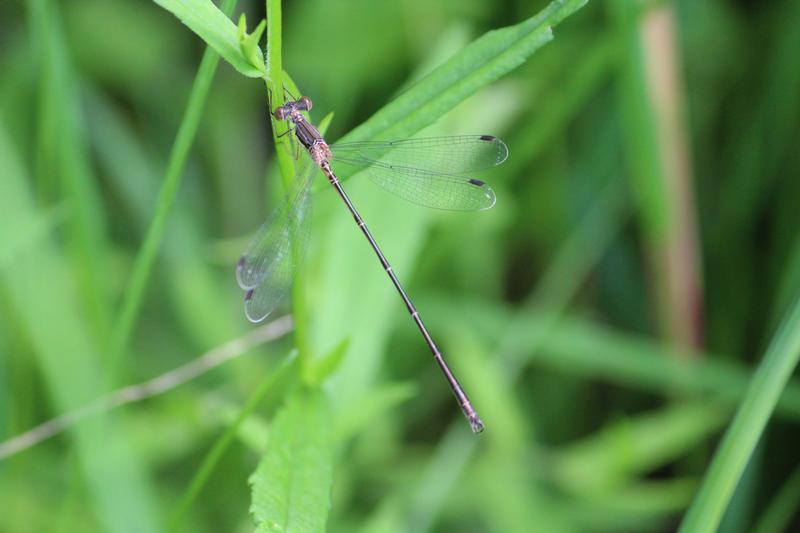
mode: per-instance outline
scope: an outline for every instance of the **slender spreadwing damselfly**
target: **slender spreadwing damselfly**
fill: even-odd
[[[245,292],[245,313],[250,321],[259,322],[271,313],[288,291],[308,240],[310,191],[314,176],[322,171],[345,204],[369,243],[407,308],[455,395],[474,432],[483,432],[484,425],[463,389],[446,363],[440,350],[430,335],[419,314],[375,240],[332,169],[331,164],[363,171],[376,183],[403,199],[428,207],[459,211],[483,210],[491,208],[495,202],[494,191],[482,181],[466,174],[487,169],[503,162],[508,156],[507,146],[497,137],[482,135],[424,138],[394,141],[351,142],[328,145],[316,127],[301,114],[311,109],[312,103],[306,96],[276,108],[273,114],[276,119],[289,121],[299,142],[307,153],[285,202],[275,210],[259,230],[238,262],[236,273],[238,283]]]

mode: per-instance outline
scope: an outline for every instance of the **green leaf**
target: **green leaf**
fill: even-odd
[[[69,214],[67,206],[63,204],[59,204],[52,209],[38,213],[33,214],[30,219],[25,219],[21,221],[13,235],[8,235],[0,251],[0,270],[13,263],[18,256],[33,248],[42,240],[50,236],[55,228],[65,220]]]
[[[437,68],[346,136],[345,140],[352,141],[370,139],[409,137],[431,124],[459,103],[478,90],[518,67],[536,51],[553,38],[552,27],[585,5],[588,0],[558,0],[551,3],[537,15],[518,24],[488,32],[470,44],[465,49]]]
[[[207,483],[213,471],[224,455],[242,425],[255,410],[268,394],[274,390],[277,385],[284,383],[294,375],[297,358],[296,351],[292,351],[276,369],[263,380],[250,397],[228,429],[220,436],[206,455],[193,477],[192,481],[176,506],[171,517],[169,527],[170,532],[179,531],[187,513],[200,491]]]
[[[253,51],[253,57],[246,56],[240,46],[239,33],[238,29],[228,17],[209,0],[153,0],[159,5],[172,13],[202,39],[238,71],[248,77],[261,78],[265,76],[266,70],[263,63],[263,56],[260,50]]]
[[[414,383],[403,382],[377,386],[371,389],[355,401],[342,408],[338,414],[336,422],[336,441],[346,442],[360,431],[367,427],[381,416],[397,416],[397,413],[392,413],[393,409],[418,394],[418,388]]]
[[[251,476],[252,494],[251,512],[256,522],[258,532],[279,531],[323,531],[331,503],[330,494],[332,483],[332,429],[329,405],[323,393],[317,390],[300,389],[289,397],[286,404],[276,416],[265,453],[255,473]]]
[[[751,531],[758,533],[778,533],[790,530],[791,521],[793,517],[800,508],[800,467],[796,467],[790,477],[772,498],[756,524]]]
[[[349,346],[349,339],[346,338],[326,354],[317,361],[308,361],[306,366],[303,370],[303,374],[304,382],[309,386],[314,387],[319,385],[338,368],[346,353]]]
[[[702,401],[673,406],[660,411],[622,420],[609,425],[592,435],[559,451],[553,461],[553,470],[563,488],[577,494],[601,495],[618,489],[636,476],[647,472],[685,455],[718,430],[727,419],[728,409],[712,402]]]
[[[187,105],[172,147],[162,183],[158,193],[155,210],[151,219],[143,242],[136,256],[129,282],[124,293],[120,312],[113,325],[111,343],[111,366],[113,372],[123,358],[128,341],[133,330],[151,272],[167,229],[168,221],[178,194],[187,159],[195,138],[218,63],[220,57],[211,49],[207,49],[204,53],[189,95]],[[222,8],[228,12],[233,11],[237,0],[227,0]]]
[[[569,511],[577,523],[577,531],[651,531],[668,530],[667,525],[673,516],[685,508],[697,487],[698,480],[691,477],[674,477],[666,480],[641,481],[628,484],[618,489],[607,491],[577,500],[576,504],[569,506]]]
[[[111,305],[101,266],[103,256],[107,248],[107,217],[101,196],[98,179],[94,176],[87,141],[81,126],[84,119],[77,73],[72,65],[68,43],[63,30],[59,7],[51,0],[39,0],[29,3],[29,22],[31,39],[40,47],[41,61],[39,68],[40,82],[41,114],[37,135],[40,139],[36,148],[37,154],[35,166],[41,197],[56,196],[58,190],[67,201],[71,215],[66,222],[67,249],[87,313],[87,317],[92,324],[95,336],[104,347],[107,343],[108,321]]]
[[[0,292],[4,305],[4,321],[19,327],[18,335],[29,343],[44,388],[40,388],[57,413],[67,413],[103,395],[108,387],[99,351],[95,345],[90,324],[85,319],[74,271],[51,237],[41,237],[35,245],[19,250],[13,261],[0,270]],[[79,463],[86,500],[96,514],[100,529],[112,532],[128,532],[139,528],[144,531],[157,531],[159,522],[155,493],[142,460],[126,436],[124,420],[119,417],[98,417],[75,426],[67,435],[72,446],[65,449]],[[7,250],[7,244],[18,242],[17,234],[24,225],[45,216],[38,209],[29,186],[32,180],[26,175],[21,161],[4,129],[0,128],[0,208],[4,220],[0,227],[0,250]],[[6,357],[8,352],[4,351],[0,358]]]
[[[716,530],[739,480],[757,444],[800,357],[800,298],[797,298],[793,308],[778,330],[755,374],[734,418],[717,450],[699,491],[681,525],[680,532],[709,531]]]

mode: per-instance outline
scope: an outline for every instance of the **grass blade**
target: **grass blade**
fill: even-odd
[[[294,368],[296,359],[293,352],[284,360],[278,368],[263,381],[248,400],[234,421],[219,438],[204,459],[194,476],[188,488],[176,506],[175,511],[171,517],[169,531],[178,531],[188,511],[201,490],[208,481],[209,477],[227,449],[234,440],[240,428],[247,418],[258,406],[264,398],[278,383],[287,378],[287,374]]]
[[[236,25],[229,18],[230,11],[224,7],[221,11],[209,0],[153,0],[159,5],[172,13],[186,25],[238,71],[247,77],[260,78],[264,76],[265,71],[260,51],[256,47],[252,52],[257,55],[255,63],[244,54],[239,42],[239,31]]]
[[[588,0],[558,0],[551,3],[537,15],[515,25],[491,31],[474,41],[459,53],[433,71],[342,139],[349,141],[372,139],[404,138],[411,136],[434,122],[457,104],[478,90],[518,67],[537,50],[553,38],[552,27],[585,5]]]
[[[136,316],[140,307],[146,285],[166,229],[167,221],[176,197],[187,158],[195,137],[208,93],[219,61],[219,56],[213,49],[207,49],[204,54],[190,93],[186,109],[173,145],[162,185],[159,190],[156,208],[141,247],[137,255],[131,274],[131,279],[124,293],[119,314],[112,332],[111,369],[116,368],[122,357],[135,322]],[[238,0],[226,0],[223,8],[227,14],[232,11]]]
[[[746,394],[714,457],[699,491],[681,525],[680,532],[711,531],[716,530],[741,475],[764,430],[781,394],[800,358],[800,298],[798,298],[771,343],[751,382]]]
[[[645,474],[684,456],[714,434],[723,426],[730,409],[702,400],[672,406],[608,424],[598,431],[583,439],[561,448],[553,459],[553,472],[561,486],[572,493],[599,496],[616,490],[635,479],[638,475]]]
[[[632,190],[638,207],[636,212],[639,220],[653,285],[652,294],[660,332],[677,347],[698,346],[701,335],[702,293],[700,289],[698,249],[692,179],[684,124],[676,119],[683,104],[678,74],[680,68],[674,54],[674,33],[675,27],[673,6],[667,4],[641,14],[641,7],[632,1],[621,0],[608,3],[609,9],[616,20],[621,47],[625,51],[619,83],[620,109]]]
[[[37,245],[20,253],[12,263],[0,271],[0,284],[3,296],[7,299],[13,320],[29,343],[55,410],[66,413],[103,394],[107,388],[99,363],[101,359],[82,313],[75,280],[66,260],[50,239],[40,239]],[[70,434],[93,505],[104,530],[115,532],[158,531],[159,521],[153,496],[155,490],[150,486],[145,469],[125,438],[125,426],[100,416],[75,428]],[[4,223],[0,225],[0,248],[10,241],[20,223],[34,219],[36,215],[32,196],[27,189],[29,181],[4,131],[0,130],[0,170],[2,190],[0,197],[0,210],[4,215]]]
[[[793,471],[789,478],[779,490],[778,494],[775,496],[764,511],[758,522],[752,530],[756,533],[778,533],[789,531],[790,527],[790,521],[800,507],[800,466]]]
[[[87,147],[83,137],[82,108],[76,80],[57,7],[50,0],[36,0],[28,5],[31,35],[43,51],[44,61],[40,66],[42,87],[40,145],[44,162],[37,162],[37,172],[54,172],[71,214],[67,223],[68,249],[86,308],[93,325],[93,335],[104,347],[108,342],[108,320],[110,303],[100,268],[106,247],[106,219],[97,182],[92,173]],[[37,176],[44,189],[56,187],[51,176]],[[45,190],[39,196],[45,196],[56,192]]]

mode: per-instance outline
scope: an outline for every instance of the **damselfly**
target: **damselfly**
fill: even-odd
[[[406,306],[454,393],[474,432],[480,433],[485,427],[466,394],[449,368],[412,302],[331,167],[331,163],[363,171],[375,182],[403,199],[428,207],[462,211],[490,209],[495,203],[495,194],[485,182],[465,174],[499,165],[508,157],[508,149],[500,139],[487,135],[424,138],[395,141],[375,141],[340,143],[329,146],[315,126],[305,119],[302,113],[311,109],[313,103],[306,96],[276,108],[273,114],[276,119],[289,121],[299,142],[310,157],[301,166],[287,201],[276,209],[260,229],[239,261],[236,271],[237,282],[245,291],[245,312],[250,321],[259,322],[269,315],[289,290],[307,242],[309,223],[308,212],[311,185],[316,174],[321,170],[344,202],[371,246]]]

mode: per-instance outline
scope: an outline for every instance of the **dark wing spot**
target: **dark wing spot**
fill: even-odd
[[[247,302],[248,301],[251,299],[254,292],[254,289],[250,289],[246,292],[244,300]]]
[[[486,183],[478,179],[471,178],[468,180],[470,184],[480,187],[484,186],[485,184]]]
[[[480,138],[480,140],[484,141],[488,141],[490,142],[495,140],[496,138],[495,136],[489,135],[481,135]]]

